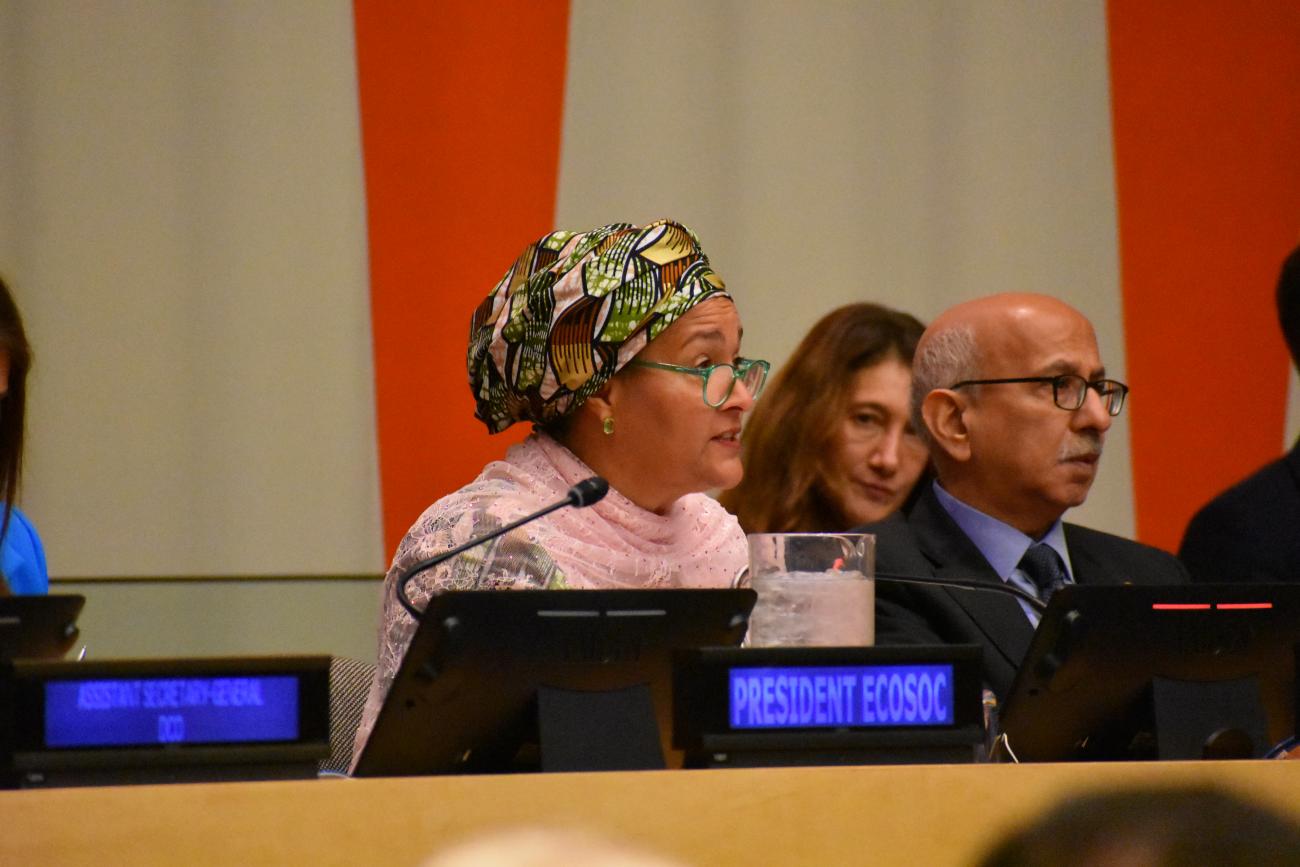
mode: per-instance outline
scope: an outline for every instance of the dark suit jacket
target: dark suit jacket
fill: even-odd
[[[985,683],[1001,700],[1006,698],[1019,665],[1028,648],[1034,630],[1017,599],[1003,593],[894,583],[881,579],[876,582],[876,644],[982,644]],[[931,489],[926,489],[906,518],[900,515],[859,530],[876,534],[876,572],[939,577],[995,583],[1002,581],[981,553],[943,508]],[[1189,578],[1180,561],[1166,552],[1113,535],[1065,523],[1064,530],[1075,582],[1082,585],[1155,584],[1184,584]]]
[[[1192,517],[1178,552],[1195,582],[1300,582],[1300,444],[1284,457],[1266,466],[1213,499]]]

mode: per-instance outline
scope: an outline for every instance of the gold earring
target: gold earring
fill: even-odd
[[[607,436],[611,436],[614,432],[614,420],[612,416],[604,418],[602,425],[603,433]]]

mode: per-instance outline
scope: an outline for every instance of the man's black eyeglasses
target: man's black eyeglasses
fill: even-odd
[[[1075,374],[1064,375],[976,380],[967,380],[956,383],[950,388],[957,389],[965,386],[1016,383],[1048,383],[1052,385],[1054,402],[1059,408],[1069,411],[1077,410],[1083,406],[1089,389],[1094,390],[1101,398],[1104,406],[1110,416],[1119,416],[1130,388],[1119,381],[1108,379],[1089,381]]]

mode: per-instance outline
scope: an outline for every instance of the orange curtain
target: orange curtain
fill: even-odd
[[[1273,291],[1280,262],[1300,238],[1300,4],[1287,0],[1224,3],[1219,0],[1109,0],[1108,9],[1123,306],[1131,400],[1132,456],[1137,534],[1141,541],[1174,550],[1192,513],[1215,494],[1280,453],[1284,429],[1289,364],[1274,313]]]
[[[567,0],[394,3],[354,0],[356,45],[367,201],[379,460],[385,545],[389,554],[424,507],[463,484],[526,432],[520,429],[490,439],[473,414],[473,402],[466,383],[465,358],[470,314],[528,242],[554,228],[569,9]]]

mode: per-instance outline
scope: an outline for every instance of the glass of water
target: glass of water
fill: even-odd
[[[751,646],[860,646],[874,643],[874,536],[869,534],[795,533],[749,534],[749,582],[759,597],[750,619],[748,641]]]

